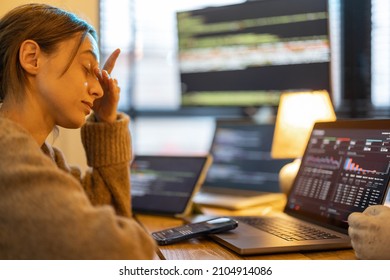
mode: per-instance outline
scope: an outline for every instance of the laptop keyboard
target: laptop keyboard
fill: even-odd
[[[269,233],[289,241],[315,240],[340,238],[340,237],[318,229],[305,224],[290,221],[278,218],[269,218],[247,217],[237,217],[236,215],[235,219],[241,222],[245,223]]]

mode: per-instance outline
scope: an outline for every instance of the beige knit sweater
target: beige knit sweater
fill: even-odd
[[[88,163],[92,168],[82,177],[80,171],[67,165],[61,152],[47,144],[40,148],[30,134],[16,123],[0,117],[0,259],[150,259],[154,256],[155,243],[150,237],[131,217],[129,170],[129,163],[131,155],[130,136],[128,127],[129,119],[126,115],[120,114],[116,123],[112,124],[92,122],[92,117],[81,130],[83,144],[86,152]]]

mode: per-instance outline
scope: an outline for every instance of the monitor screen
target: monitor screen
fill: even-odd
[[[268,105],[277,107],[281,91],[324,90],[330,91],[330,49],[328,21],[328,9],[327,0],[262,0],[217,7],[211,7],[195,10],[177,12],[178,48],[178,55],[182,97],[181,102],[183,106],[230,106],[247,107]]]
[[[191,210],[191,201],[192,197],[199,189],[206,175],[210,162],[209,156],[163,156],[141,155],[136,155],[131,165],[131,192],[132,208],[134,212],[141,212],[171,215],[182,215]]]
[[[261,124],[253,122],[218,120],[216,126],[215,133],[211,147],[210,153],[213,157],[213,162],[208,172],[204,185],[209,188],[224,188],[268,192],[280,192],[278,177],[279,171],[283,166],[292,161],[285,159],[271,159],[271,151],[274,128],[274,124]]]
[[[389,154],[390,144],[390,120],[357,120],[317,123],[312,132],[297,176],[287,202],[286,210],[293,214],[306,216],[318,221],[327,221],[331,224],[348,229],[347,219],[350,212],[361,212],[370,205],[386,203],[386,197],[390,176],[390,158]]]

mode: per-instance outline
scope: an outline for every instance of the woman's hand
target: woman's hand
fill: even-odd
[[[104,91],[104,95],[100,98],[94,101],[93,110],[97,121],[102,122],[115,122],[117,115],[117,110],[119,99],[120,89],[117,80],[110,77],[110,75],[115,65],[117,59],[120,53],[120,49],[116,49],[109,57],[106,61],[101,72],[99,68],[94,69],[96,75]]]
[[[349,227],[348,232],[357,257],[361,259],[390,259],[390,240],[389,236],[390,232],[390,208],[382,205],[369,206],[363,213],[352,213],[348,218]]]

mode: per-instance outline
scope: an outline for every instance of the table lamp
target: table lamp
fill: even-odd
[[[281,168],[279,175],[279,182],[281,191],[287,194],[292,185],[300,165],[302,157],[306,147],[310,133],[315,122],[320,121],[332,121],[336,120],[336,116],[329,95],[326,91],[315,91],[311,92],[298,92],[284,93],[281,95],[276,119],[276,123],[271,152],[272,158],[278,159],[282,158],[285,159],[289,158],[295,160]]]

